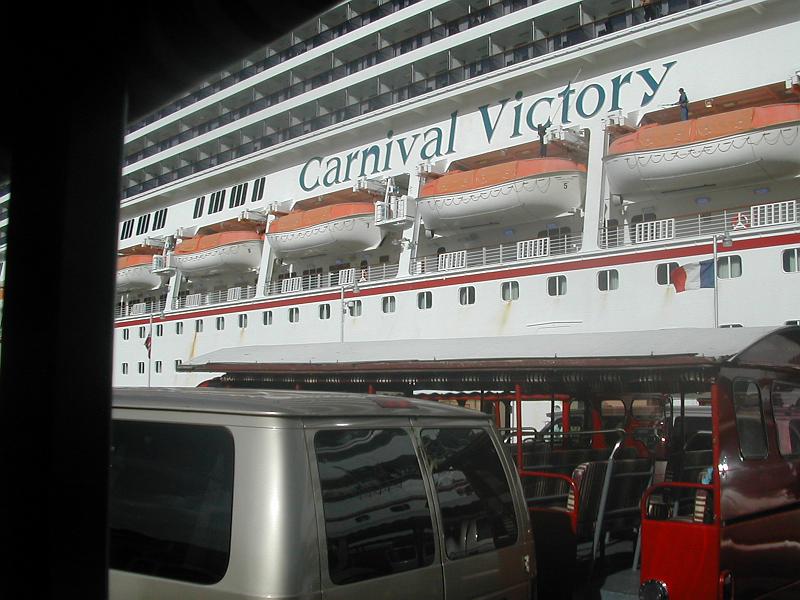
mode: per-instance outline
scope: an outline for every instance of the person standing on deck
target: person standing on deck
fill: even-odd
[[[644,15],[645,21],[649,21],[657,17],[656,11],[655,0],[641,0],[640,3],[644,10]]]
[[[547,145],[545,140],[545,136],[548,128],[550,127],[552,123],[550,119],[545,123],[538,124],[537,128],[537,132],[539,137],[540,149],[540,157],[547,157]]]
[[[688,104],[689,103],[688,98],[683,88],[679,88],[679,99],[677,103],[680,107],[681,115],[681,120],[685,121],[689,119],[689,115]]]

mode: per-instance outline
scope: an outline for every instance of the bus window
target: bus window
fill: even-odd
[[[767,446],[764,426],[760,392],[758,386],[755,382],[746,380],[735,380],[733,387],[733,401],[741,454],[744,459],[763,458],[767,456]]]
[[[656,398],[638,398],[634,399],[631,405],[632,415],[637,421],[656,422],[664,420],[666,417],[664,400],[660,397]]]
[[[800,456],[800,386],[781,382],[774,382],[772,390],[772,404],[778,439],[779,451],[783,457]]]

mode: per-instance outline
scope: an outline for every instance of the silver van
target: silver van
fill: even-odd
[[[246,598],[407,599],[529,599],[535,594],[535,561],[531,531],[521,485],[487,415],[431,402],[386,396],[260,390],[136,388],[114,390],[109,512],[110,534],[110,593],[112,599],[242,599]]]

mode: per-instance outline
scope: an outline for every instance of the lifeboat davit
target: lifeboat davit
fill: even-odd
[[[800,104],[792,103],[742,109],[664,125],[645,125],[635,132],[620,137],[610,145],[606,163],[607,174],[612,191],[622,195],[673,192],[715,185],[728,185],[795,175],[800,172]]]
[[[152,272],[153,254],[137,254],[118,257],[117,265],[117,290],[123,292],[137,290],[152,290],[157,289],[162,286],[163,280],[159,275]]]
[[[424,185],[417,204],[427,229],[436,231],[492,224],[510,224],[554,217],[583,205],[586,185],[586,166],[564,158],[538,158],[513,161],[467,171],[448,173]]]
[[[177,245],[172,255],[172,265],[185,274],[194,275],[210,275],[220,272],[235,272],[250,271],[258,269],[260,263],[263,247],[263,240],[261,235],[254,231],[225,231],[217,233],[202,235],[184,240]]]
[[[375,248],[381,243],[383,235],[374,220],[374,204],[370,202],[343,202],[310,209],[293,211],[277,218],[270,223],[266,237],[268,242],[275,252],[282,256],[309,256],[332,253],[351,253]]]

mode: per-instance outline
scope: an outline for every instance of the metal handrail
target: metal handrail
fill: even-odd
[[[766,229],[798,222],[799,212],[796,199],[782,202],[774,203],[767,203],[743,206],[738,209],[726,209],[717,213],[705,214],[675,218],[671,236],[667,237],[638,242],[634,240],[632,235],[626,242],[625,237],[626,228],[633,226],[620,226],[612,229],[600,228],[599,240],[601,248],[607,248],[627,246],[639,246],[666,241],[670,239],[682,239],[696,237],[707,237],[714,234],[725,233],[747,232],[753,229]],[[787,205],[794,202],[794,221],[789,221],[759,225],[737,226],[740,221],[741,215],[745,213],[749,221],[750,209],[775,205]]]
[[[704,490],[710,492],[713,496],[716,492],[714,484],[706,484],[691,482],[660,482],[650,486],[643,494],[640,507],[643,520],[657,520],[651,519],[647,512],[647,505],[651,495],[659,489],[670,488]],[[716,523],[718,516],[714,510],[714,520]],[[705,524],[692,521],[693,524]]]
[[[492,246],[466,249],[466,259],[461,266],[452,269],[440,268],[439,255],[429,255],[417,258],[412,265],[412,274],[421,275],[436,272],[444,272],[527,261],[542,260],[555,256],[576,253],[581,249],[582,234],[577,233],[550,239],[550,249],[549,254],[541,256],[518,258],[517,242]]]
[[[572,510],[567,512],[569,513],[573,533],[577,532],[577,525],[579,502],[579,491],[576,483],[572,477],[566,475],[555,473],[550,473],[538,471],[523,470],[518,470],[519,477],[528,477],[532,478],[537,477],[556,479],[560,479],[566,481],[570,487],[573,494],[574,501]],[[537,509],[529,507],[529,512]]]

